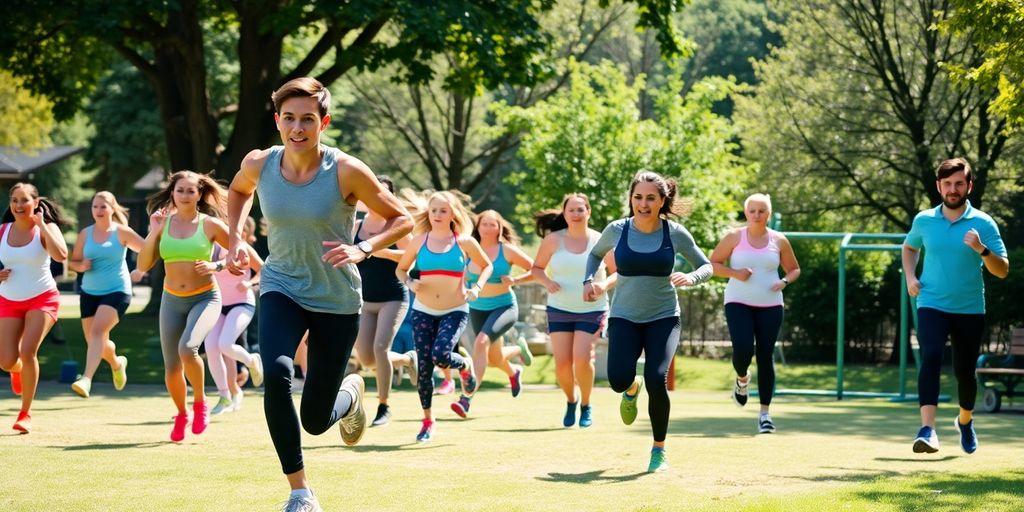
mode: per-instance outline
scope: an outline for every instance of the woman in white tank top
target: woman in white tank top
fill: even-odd
[[[714,268],[714,275],[729,278],[725,293],[725,312],[733,347],[733,366],[737,373],[732,397],[737,406],[742,407],[747,403],[749,378],[748,368],[756,353],[760,407],[758,433],[773,433],[776,427],[768,414],[775,383],[773,353],[783,318],[783,289],[800,277],[800,269],[789,241],[780,233],[767,228],[767,222],[771,215],[770,198],[764,194],[754,194],[744,201],[744,211],[747,221],[746,225],[727,234],[718,244],[710,258]],[[786,274],[780,278],[778,272],[780,264]]]
[[[14,393],[22,397],[22,405],[13,429],[25,435],[31,431],[30,410],[38,384],[39,368],[37,353],[42,340],[56,322],[59,303],[59,293],[50,272],[50,260],[63,261],[67,258],[67,247],[59,227],[68,225],[59,208],[47,199],[40,197],[36,188],[32,184],[18,183],[11,188],[9,209],[4,213],[0,230],[0,262],[4,263],[0,275],[0,368],[11,373],[11,383]]]
[[[616,277],[613,253],[609,252],[604,261],[611,276],[598,275],[593,284],[594,293],[593,297],[584,297],[583,277],[590,252],[601,233],[588,228],[591,210],[587,196],[580,193],[571,193],[565,196],[561,210],[546,210],[535,214],[537,233],[544,236],[530,273],[548,290],[548,326],[556,367],[556,378],[567,399],[567,406],[563,421],[565,428],[576,424],[576,407],[580,405],[579,427],[586,428],[592,424],[590,397],[594,382],[594,343],[605,322],[608,308],[606,291],[615,285]],[[575,388],[578,383],[580,391],[578,397]]]

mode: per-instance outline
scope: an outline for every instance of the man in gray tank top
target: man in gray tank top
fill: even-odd
[[[248,256],[240,234],[256,193],[269,224],[269,256],[262,270],[258,331],[265,374],[264,408],[269,430],[280,462],[292,491],[284,511],[322,510],[306,481],[302,456],[300,426],[313,435],[321,434],[338,422],[344,444],[354,445],[361,439],[366,423],[363,401],[364,383],[358,375],[343,376],[358,330],[361,301],[360,278],[355,265],[376,250],[386,248],[412,230],[411,218],[396,197],[379,183],[370,169],[361,161],[338,150],[320,144],[320,134],[330,125],[330,92],[316,79],[305,77],[289,81],[272,94],[276,122],[283,145],[248,153],[232,182],[228,201],[230,240],[228,269],[239,274],[248,266]],[[358,201],[389,221],[382,232],[353,246],[351,237],[355,205]],[[299,414],[292,403],[293,357],[303,335],[308,330],[308,363]]]

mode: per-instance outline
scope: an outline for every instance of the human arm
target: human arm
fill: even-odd
[[[478,297],[483,285],[480,283],[486,283],[493,271],[493,264],[474,237],[463,235],[458,238],[457,243],[473,264],[474,264],[480,269],[477,281],[472,287],[466,290],[466,301],[473,301]]]
[[[71,257],[68,263],[70,270],[81,273],[91,269],[91,261],[84,258],[84,246],[88,231],[87,229],[83,229],[79,233],[75,243],[73,247]]]
[[[777,232],[773,234],[777,237],[777,242],[780,253],[780,263],[785,273],[783,277],[775,282],[770,289],[773,291],[780,291],[794,282],[799,278],[801,271],[791,244],[785,236]]]
[[[741,236],[739,230],[733,230],[724,236],[715,247],[710,258],[713,268],[713,275],[726,278],[734,278],[740,281],[747,281],[753,273],[751,268],[747,268],[735,269],[729,266],[727,262],[731,256],[733,251],[737,245]]]
[[[245,220],[249,215],[262,168],[269,155],[270,150],[252,150],[243,160],[228,189],[228,218],[227,222],[228,236],[228,243],[224,246],[228,249],[227,266],[230,272],[240,276],[249,265],[248,252],[244,247],[243,233]]]

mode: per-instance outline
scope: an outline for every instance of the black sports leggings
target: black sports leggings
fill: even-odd
[[[644,379],[649,399],[648,410],[655,442],[665,441],[670,413],[670,403],[667,387],[667,378],[668,368],[678,346],[680,330],[680,317],[669,317],[642,323],[636,323],[625,319],[612,317],[608,321],[609,352],[608,357],[608,379],[615,392],[624,392],[631,386],[636,375],[636,365],[642,350],[645,355]]]
[[[724,308],[733,348],[732,362],[738,376],[747,375],[750,363],[756,352],[756,358],[758,370],[758,391],[761,405],[770,405],[775,385],[775,374],[773,360],[773,353],[783,319],[783,306],[759,307],[736,303],[727,303]]]
[[[936,309],[924,307],[918,309],[918,323],[917,332],[920,350],[921,366],[918,382],[919,405],[937,405],[940,388],[940,376],[944,349],[947,338],[951,339],[954,372],[957,380],[960,407],[967,410],[973,410],[975,405],[977,389],[975,370],[985,326],[985,314],[958,314],[944,312]]]
[[[281,292],[268,292],[260,297],[259,337],[265,376],[264,410],[271,437],[285,474],[291,474],[303,469],[300,424],[308,432],[315,435],[323,434],[348,411],[352,404],[352,396],[339,391],[358,331],[359,314],[344,315],[308,311]],[[291,389],[294,372],[294,355],[303,335],[309,329],[307,360],[300,410],[297,416],[292,398]]]

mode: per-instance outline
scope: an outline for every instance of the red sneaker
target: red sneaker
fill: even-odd
[[[185,428],[190,420],[186,413],[183,413],[173,417],[174,423],[170,436],[170,440],[173,442],[181,442],[185,437]]]
[[[17,396],[22,396],[22,383],[21,372],[10,372],[11,386],[13,393]]]
[[[194,418],[192,424],[192,433],[197,435],[203,433],[209,424],[209,414],[207,404],[204,400],[203,402],[195,402],[193,405]]]
[[[28,434],[31,430],[31,417],[28,411],[20,411],[16,421],[12,428],[17,431],[23,434]]]

